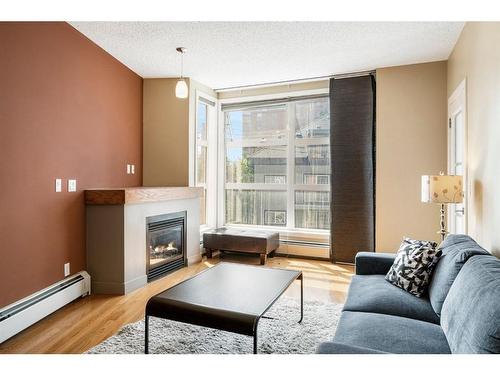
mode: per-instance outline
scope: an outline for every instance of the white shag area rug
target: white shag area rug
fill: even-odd
[[[297,298],[281,297],[265,315],[274,319],[261,318],[258,327],[258,354],[303,354],[314,353],[318,345],[333,338],[341,313],[342,305],[317,301],[304,301],[304,318],[301,324],[297,323],[300,317],[300,302]],[[150,317],[150,325],[149,354],[253,354],[253,337],[173,321]],[[89,354],[144,354],[144,320],[123,326],[119,332],[88,351]]]

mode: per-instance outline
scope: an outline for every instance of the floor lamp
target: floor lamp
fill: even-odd
[[[462,176],[456,175],[445,175],[442,173],[439,175],[430,175],[422,176],[422,194],[421,201],[427,203],[436,203],[441,205],[440,216],[440,231],[436,232],[441,235],[441,240],[443,240],[448,232],[446,231],[445,216],[445,204],[455,204],[463,202],[463,187]]]

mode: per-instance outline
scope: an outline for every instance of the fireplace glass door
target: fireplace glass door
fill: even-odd
[[[148,279],[152,279],[164,274],[174,269],[176,265],[184,266],[185,260],[184,248],[185,234],[185,224],[184,217],[176,217],[147,223],[147,263]]]

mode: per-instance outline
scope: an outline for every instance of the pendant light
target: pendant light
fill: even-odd
[[[180,78],[177,82],[175,90],[175,94],[177,98],[179,98],[184,99],[188,97],[188,87],[186,82],[184,78],[183,77],[183,56],[187,49],[183,47],[179,47],[175,50],[181,54],[181,73]]]

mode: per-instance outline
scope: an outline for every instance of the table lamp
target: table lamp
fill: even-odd
[[[462,176],[458,175],[444,175],[441,171],[441,175],[430,175],[422,176],[422,186],[421,184],[422,192],[421,201],[428,203],[436,203],[441,205],[440,216],[440,231],[436,232],[441,235],[441,240],[444,240],[447,233],[445,223],[445,204],[454,204],[463,202],[463,187]]]

